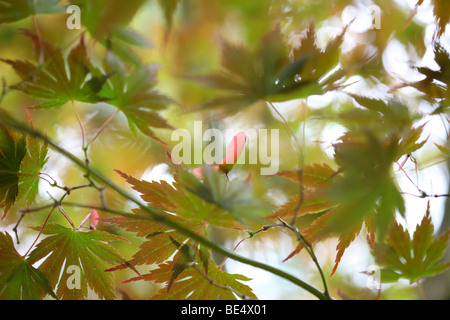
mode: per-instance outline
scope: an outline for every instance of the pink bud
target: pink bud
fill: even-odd
[[[233,167],[243,150],[246,142],[246,134],[242,131],[235,135],[232,140],[228,146],[227,151],[225,156],[222,160],[219,165],[212,167],[216,170],[222,170],[226,175],[231,171]],[[201,179],[203,178],[202,167],[198,167],[191,172],[196,176]]]
[[[244,148],[246,141],[246,134],[242,131],[235,135],[232,140],[228,146],[226,155],[222,160],[220,164],[220,168],[223,172],[227,173],[231,171],[234,165],[237,161]]]
[[[91,229],[95,230],[99,220],[99,215],[97,211],[98,210],[92,209],[90,215],[90,225]]]

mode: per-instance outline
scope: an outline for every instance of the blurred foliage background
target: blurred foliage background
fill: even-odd
[[[217,96],[220,90],[206,88],[188,77],[213,73],[221,68],[221,44],[225,41],[242,44],[256,51],[267,33],[277,26],[294,45],[304,34],[308,27],[314,24],[318,47],[323,48],[346,28],[338,63],[349,70],[342,90],[317,93],[275,104],[294,132],[303,139],[305,164],[326,163],[334,168],[333,145],[351,125],[338,119],[340,115],[356,107],[347,93],[366,95],[378,98],[398,97],[425,125],[422,137],[428,139],[426,145],[414,154],[417,168],[409,161],[405,167],[407,173],[428,194],[448,194],[448,174],[446,158],[433,143],[446,146],[449,126],[444,113],[432,114],[436,107],[429,95],[404,84],[424,79],[415,66],[435,68],[433,41],[438,37],[439,19],[446,19],[435,11],[438,1],[425,1],[416,7],[417,1],[357,0],[208,0],[175,0],[83,1],[55,1],[54,6],[32,17],[27,14],[16,21],[0,24],[0,58],[38,60],[39,52],[19,30],[39,31],[43,39],[68,51],[78,41],[83,33],[93,63],[100,62],[107,50],[111,50],[130,64],[155,63],[159,65],[157,88],[173,100],[169,108],[160,113],[172,127],[192,130],[194,120],[202,120],[205,128],[229,129],[265,128],[280,130],[279,170],[291,170],[298,165],[293,143],[280,118],[264,101],[257,101],[230,115],[222,113],[223,109],[209,108],[194,113],[187,110]],[[113,173],[114,168],[146,180],[172,179],[168,172],[166,148],[140,132],[133,133],[124,114],[119,112],[90,147],[89,156],[92,164],[125,188],[129,188],[121,178]],[[328,281],[333,296],[346,299],[416,299],[420,296],[416,286],[402,281],[384,286],[380,296],[377,290],[366,287],[369,277],[364,273],[374,262],[364,235],[360,234],[347,250],[336,273]],[[92,139],[116,109],[105,103],[92,104],[76,102],[66,104],[55,110],[30,110],[35,126],[79,157],[83,157],[82,136],[75,109],[79,114],[88,141]],[[320,288],[321,282],[314,265],[305,252],[283,263],[295,245],[295,240],[280,230],[270,230],[259,237],[242,243],[237,252],[290,271]],[[312,297],[288,283],[230,260],[226,266],[228,272],[244,274],[253,279],[250,283],[258,297],[269,299],[300,299]],[[435,229],[446,230],[450,225],[444,197],[426,199],[405,195],[406,217],[398,220],[412,232],[421,220],[429,199]],[[251,181],[256,195],[276,206],[284,205],[297,192],[296,185],[285,179],[271,178],[254,174]],[[83,184],[83,177],[63,156],[51,151],[44,171],[63,185],[73,186]],[[118,298],[147,299],[158,287],[150,282],[120,283],[134,275],[131,270],[116,272]],[[36,100],[12,89],[2,99],[2,106],[21,119],[27,120],[26,108],[36,106]],[[450,275],[449,271],[424,283],[425,295],[429,298],[450,299]],[[334,264],[336,239],[331,238],[316,244],[315,251],[326,275],[330,274]],[[211,229],[211,237],[231,248],[246,235],[236,230]],[[70,30],[66,26],[67,14],[64,7],[70,4],[80,5],[83,28]],[[63,193],[41,180],[37,206]],[[100,206],[97,191],[72,192],[71,200]],[[21,80],[10,66],[0,62],[0,77],[7,86],[17,83]],[[17,203],[0,226],[0,230],[11,230],[19,218],[19,210],[25,203]],[[229,178],[246,178],[250,172],[256,172],[261,164],[236,166]],[[417,194],[417,190],[402,171],[396,170],[395,175],[402,191]],[[129,234],[130,243],[115,244],[127,259],[132,256],[139,241]],[[34,239],[34,231],[22,229],[19,250],[25,251]],[[105,198],[113,207],[131,209],[130,204],[108,191]],[[66,208],[77,226],[84,218],[89,210]],[[34,226],[42,224],[45,216],[30,214],[24,218],[23,225]],[[171,129],[154,129],[158,138],[172,146]],[[444,31],[439,36],[440,44],[449,51],[450,33]],[[379,8],[379,21],[373,21],[370,9]],[[442,6],[440,13],[450,12],[448,7]],[[374,28],[374,22],[379,22],[379,28]],[[105,224],[98,228],[110,228]]]

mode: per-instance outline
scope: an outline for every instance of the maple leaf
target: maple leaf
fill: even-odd
[[[263,37],[259,47],[254,51],[242,45],[232,44],[226,41],[221,42],[222,52],[221,64],[223,71],[204,76],[187,77],[204,85],[229,92],[231,94],[218,97],[201,104],[198,108],[214,108],[227,106],[226,112],[232,113],[249,106],[259,100],[284,101],[316,94],[321,94],[327,91],[337,89],[336,82],[344,77],[345,73],[343,70],[332,71],[339,63],[339,49],[345,31],[328,44],[323,51],[316,44],[316,35],[313,27],[311,26],[297,48],[293,49],[291,54],[283,40],[283,36],[277,27]]]
[[[18,185],[19,189],[18,197],[20,198],[25,197],[28,205],[30,205],[35,199],[38,193],[39,180],[41,171],[44,165],[47,161],[48,145],[46,142],[43,143],[35,137],[27,136],[26,139],[26,146],[27,152],[21,163]],[[30,116],[30,125],[33,129],[33,123]]]
[[[10,23],[18,21],[26,18],[32,15],[41,14],[46,14],[62,12],[65,11],[63,7],[57,4],[62,0],[36,0],[32,1],[28,0],[2,0],[0,3],[0,23]]]
[[[152,129],[155,128],[164,128],[168,129],[173,127],[157,112],[164,111],[173,101],[155,88],[157,81],[156,77],[158,68],[157,64],[142,65],[129,70],[125,66],[119,59],[112,54],[108,54],[104,62],[104,67],[107,72],[113,75],[104,87],[101,94],[109,99],[108,103],[118,108],[127,118],[131,129],[134,130],[138,129],[144,134],[163,144],[166,144],[156,137]]]
[[[11,207],[17,199],[19,192],[19,174],[22,161],[26,154],[26,140],[22,137],[18,138],[17,136],[12,134],[4,127],[0,125],[0,208],[4,208],[4,212],[2,219],[6,216]]]
[[[412,239],[407,229],[404,229],[399,223],[395,222],[390,231],[385,243],[377,243],[373,252],[377,262],[381,266],[381,281],[386,282],[396,281],[400,278],[408,279],[411,283],[419,280],[425,277],[430,277],[442,272],[450,267],[450,262],[444,262],[438,263],[443,256],[447,247],[450,236],[450,230],[437,237],[434,233],[434,228],[430,214],[430,206],[428,201],[426,213],[423,218],[420,225],[416,226]]]
[[[12,66],[16,73],[21,77],[22,81],[13,88],[23,92],[41,101],[35,108],[58,108],[70,101],[78,101],[88,103],[94,103],[107,100],[99,96],[98,93],[106,80],[107,76],[93,76],[91,72],[93,68],[88,56],[83,35],[78,45],[73,48],[65,60],[62,50],[54,46],[47,42],[43,41],[46,59],[43,64],[37,66],[28,61],[3,59],[0,60]],[[40,42],[34,34],[27,31],[25,33],[35,44],[38,48]],[[66,62],[68,67],[66,72]]]
[[[173,283],[170,292],[165,288],[159,290],[151,299],[156,300],[215,300],[219,299],[224,300],[236,300],[236,296],[231,291],[234,290],[239,293],[251,298],[257,298],[249,287],[240,281],[249,281],[250,279],[244,276],[236,274],[231,274],[227,273],[211,262],[209,262],[208,273],[208,278],[205,277],[192,267],[187,268],[180,273],[177,279]],[[165,263],[159,264],[157,269],[153,270],[146,274],[127,280],[127,282],[132,282],[141,280],[148,281],[152,281],[156,283],[168,283],[173,275],[173,270],[175,262],[171,261]],[[217,284],[231,288],[232,290],[228,290],[222,287],[213,285],[210,280]]]
[[[57,287],[56,296],[60,299],[64,299],[73,300],[86,298],[88,291],[88,287],[92,289],[97,294],[100,299],[115,299],[113,274],[105,271],[110,264],[122,263],[125,261],[117,251],[107,243],[116,240],[123,240],[123,238],[104,232],[96,230],[92,230],[87,232],[82,232],[53,223],[47,225],[42,229],[42,234],[49,236],[42,240],[29,255],[28,260],[32,264],[44,258],[44,260],[38,269],[46,275],[53,287]],[[81,289],[70,289],[67,285],[71,273],[65,272],[69,266],[77,266],[81,272],[80,277]],[[34,230],[40,230],[42,227],[33,227]]]
[[[56,298],[49,281],[43,273],[32,266],[32,264],[18,253],[15,248],[11,237],[7,232],[5,233],[0,232],[0,299],[5,300],[38,300],[43,298],[48,295]]]

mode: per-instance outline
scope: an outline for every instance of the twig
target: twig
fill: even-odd
[[[316,266],[320,274],[324,288],[324,294],[329,297],[331,297],[329,293],[329,292],[326,280],[324,274],[315,254],[312,246],[301,233],[297,228],[288,224],[283,220],[279,217],[278,218],[278,219],[283,225],[285,227],[292,231],[296,236],[298,241],[303,245],[312,259]]]

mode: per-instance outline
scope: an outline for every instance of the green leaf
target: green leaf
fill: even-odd
[[[19,174],[22,161],[26,154],[26,142],[24,138],[19,138],[11,133],[4,127],[0,125],[0,208],[4,208],[4,212],[2,219],[6,216],[11,207],[16,201],[19,194]]]
[[[78,101],[88,103],[95,103],[107,100],[97,94],[108,77],[101,75],[97,77],[92,75],[93,66],[90,62],[84,40],[84,37],[81,37],[79,44],[73,48],[65,60],[62,50],[44,41],[45,57],[45,61],[42,66],[37,66],[28,61],[16,60],[0,60],[12,66],[16,73],[21,77],[23,81],[13,87],[41,101],[35,108],[58,108],[70,101]],[[40,42],[35,35],[28,32],[26,34],[36,45]],[[66,72],[66,62],[68,67]]]
[[[94,230],[83,232],[79,231],[56,224],[47,224],[41,233],[49,236],[41,241],[29,255],[28,259],[30,263],[34,263],[44,258],[44,260],[38,269],[46,275],[53,287],[57,287],[56,296],[60,299],[66,299],[70,300],[83,299],[87,297],[88,287],[96,293],[100,299],[115,299],[113,274],[104,271],[112,264],[121,263],[125,261],[117,251],[107,243],[111,241],[123,239],[119,237],[105,232]],[[80,289],[71,289],[67,284],[71,275],[66,269],[70,266],[75,266],[79,268],[80,272]],[[34,227],[33,230],[40,230],[40,227]]]
[[[26,139],[27,150],[26,154],[21,163],[20,168],[19,182],[18,180],[19,190],[18,197],[20,198],[25,197],[28,205],[31,205],[38,193],[38,189],[41,170],[46,162],[47,162],[48,144],[28,135]]]
[[[425,277],[430,277],[442,272],[450,267],[450,262],[438,262],[443,256],[448,246],[448,242],[450,238],[450,229],[437,238],[434,233],[434,227],[431,220],[429,202],[426,213],[423,218],[421,224],[417,226],[412,238],[410,236],[409,232],[396,222],[392,227],[385,243],[376,243],[374,253],[376,260],[383,268],[388,275],[398,275],[397,279],[404,278],[414,282]],[[387,280],[396,280],[395,277],[387,277]]]
[[[101,92],[102,96],[108,97],[108,103],[116,107],[126,115],[131,129],[137,129],[146,135],[163,144],[166,144],[156,137],[153,130],[155,128],[172,128],[164,118],[158,113],[167,109],[172,102],[172,100],[160,92],[155,87],[157,84],[157,74],[158,66],[154,64],[136,67],[128,71],[122,61],[110,54],[108,54],[104,62],[105,71],[112,75],[112,76]]]
[[[42,272],[33,267],[32,264],[19,254],[15,248],[12,239],[8,233],[0,233],[0,299],[5,300],[38,300],[44,298],[47,294],[55,298],[56,298],[49,281]]]
[[[10,23],[18,21],[26,18],[32,15],[41,14],[47,14],[63,12],[65,8],[57,4],[62,0],[0,0],[0,23]]]

